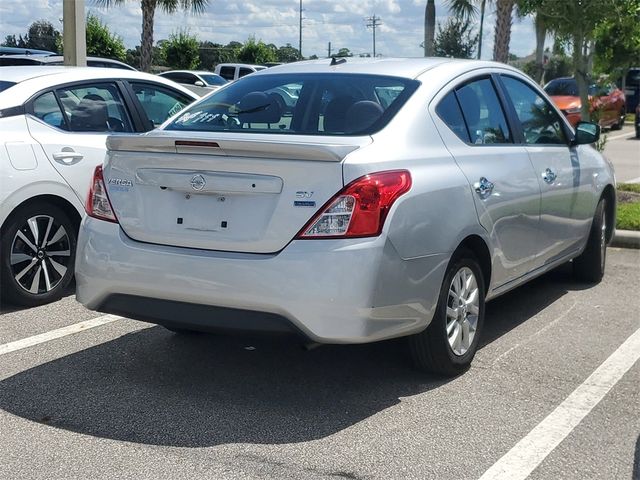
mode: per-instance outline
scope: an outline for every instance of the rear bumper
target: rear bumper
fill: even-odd
[[[436,255],[410,260],[401,259],[392,244],[383,236],[371,239],[294,241],[278,254],[266,255],[209,251],[154,245],[133,241],[125,235],[118,225],[86,217],[80,232],[76,262],[77,299],[90,309],[123,315],[168,326],[203,329],[281,330],[276,325],[284,325],[286,329],[300,332],[310,340],[323,343],[363,343],[415,333],[425,328],[432,318],[447,260],[446,255]]]

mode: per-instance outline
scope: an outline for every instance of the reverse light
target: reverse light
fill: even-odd
[[[386,217],[395,200],[409,190],[411,186],[411,177],[409,172],[405,170],[394,170],[374,173],[358,178],[346,186],[324,205],[320,211],[311,219],[299,233],[296,238],[301,239],[336,238],[348,238],[376,236],[381,233]]]
[[[95,218],[116,223],[118,222],[108,197],[104,182],[102,166],[97,166],[95,169],[87,201],[85,208],[88,215]]]

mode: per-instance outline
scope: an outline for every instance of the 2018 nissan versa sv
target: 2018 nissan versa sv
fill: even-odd
[[[79,239],[76,265],[77,298],[89,308],[153,322],[173,330],[258,329],[292,329],[319,343],[360,343],[405,336],[417,367],[441,374],[455,376],[471,364],[483,326],[485,302],[571,259],[578,278],[595,283],[604,276],[606,245],[613,235],[615,188],[613,169],[591,145],[600,136],[597,124],[580,123],[575,132],[541,89],[521,72],[501,64],[443,59],[395,59],[351,61],[322,60],[282,66],[258,72],[199,101],[157,131],[139,136],[110,136],[104,168],[96,168]],[[282,90],[299,92],[294,107],[283,110],[276,96]]]

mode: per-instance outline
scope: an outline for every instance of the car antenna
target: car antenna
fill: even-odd
[[[338,64],[346,63],[347,59],[343,57],[343,58],[338,59],[337,60],[335,56],[330,58],[332,58],[330,65],[331,66],[340,65]]]

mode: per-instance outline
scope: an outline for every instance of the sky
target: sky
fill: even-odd
[[[303,30],[302,53],[307,57],[315,54],[321,57],[327,55],[327,44],[331,41],[334,54],[344,46],[356,54],[372,52],[372,30],[366,27],[366,18],[376,14],[382,23],[376,32],[376,53],[385,56],[423,56],[423,49],[419,46],[423,39],[425,0],[303,0]],[[186,29],[203,41],[225,44],[233,40],[243,42],[250,37],[280,46],[288,43],[297,48],[299,39],[299,0],[210,0],[205,13],[197,16],[180,12],[169,15],[157,10],[155,18],[154,41],[164,39],[179,29]],[[2,0],[0,4],[0,40],[11,34],[24,34],[32,22],[43,19],[50,20],[58,30],[62,30],[62,0]],[[113,32],[121,37],[128,49],[140,44],[141,18],[140,0],[128,0],[123,5],[108,9],[100,8],[94,0],[85,0],[86,10],[99,17]],[[531,55],[535,47],[535,35],[531,18],[514,19],[510,51],[519,56]],[[490,59],[492,55],[495,17],[494,8],[490,6],[486,15],[483,39],[483,58]],[[437,22],[445,23],[448,13],[445,0],[436,0]]]

